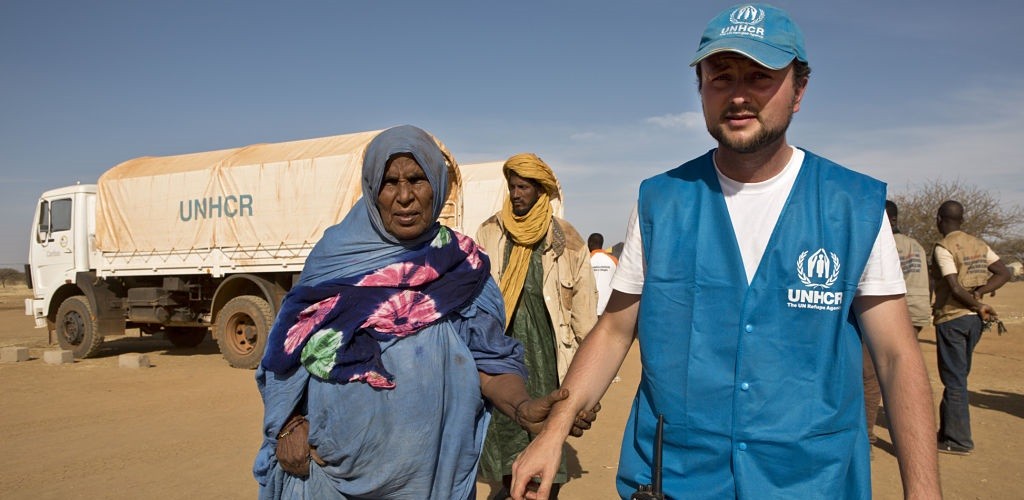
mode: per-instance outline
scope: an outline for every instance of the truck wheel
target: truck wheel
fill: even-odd
[[[97,353],[103,341],[103,336],[98,333],[97,319],[91,310],[87,297],[79,295],[70,297],[63,302],[58,309],[55,326],[57,339],[61,349],[72,351],[74,357],[79,359],[88,358]]]
[[[165,332],[165,337],[173,345],[178,348],[194,348],[201,344],[206,337],[208,329],[203,327],[168,327]]]
[[[234,298],[227,302],[217,316],[214,334],[222,354],[231,366],[238,368],[255,369],[261,361],[274,318],[271,307],[263,298],[250,295],[242,295]]]

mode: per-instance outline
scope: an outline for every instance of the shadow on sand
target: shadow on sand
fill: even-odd
[[[130,353],[138,353],[142,354],[157,353],[167,356],[186,356],[219,354],[218,344],[209,336],[197,346],[192,348],[182,348],[173,346],[162,334],[150,335],[130,335],[106,337],[99,350],[91,359],[99,359],[115,357]],[[49,348],[58,348],[58,344],[52,343]]]

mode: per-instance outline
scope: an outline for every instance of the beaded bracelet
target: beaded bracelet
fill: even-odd
[[[526,403],[530,399],[524,399],[515,405],[513,419],[515,423],[521,427],[526,427],[522,423],[520,408],[522,404]]]

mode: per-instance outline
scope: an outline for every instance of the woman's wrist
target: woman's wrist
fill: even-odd
[[[290,416],[289,418],[282,427],[281,431],[277,434],[276,438],[280,440],[293,432],[301,424],[306,421],[305,416],[297,413]]]
[[[529,398],[526,398],[514,405],[513,414],[513,420],[515,424],[521,427],[525,428],[522,422],[521,406],[525,403],[529,401]]]

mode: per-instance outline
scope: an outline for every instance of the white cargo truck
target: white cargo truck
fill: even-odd
[[[270,328],[283,297],[297,279],[307,255],[326,228],[340,221],[361,195],[361,165],[365,147],[379,131],[164,157],[143,157],[123,162],[104,173],[95,184],[82,184],[47,191],[40,197],[31,235],[29,274],[34,297],[26,300],[26,313],[34,316],[37,327],[49,329],[61,347],[72,351],[77,359],[96,355],[106,335],[123,335],[129,327],[147,334],[162,334],[176,347],[196,347],[211,330],[225,359],[234,367],[255,368],[261,359]],[[499,162],[461,168],[473,175],[473,195],[487,204],[469,212],[473,227],[463,228],[463,193],[460,170],[451,159],[449,172],[453,187],[441,221],[472,236],[480,222],[498,208],[506,195]]]

